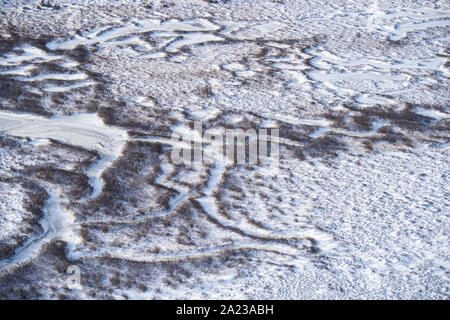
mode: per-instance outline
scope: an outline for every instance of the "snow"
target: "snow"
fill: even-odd
[[[15,288],[39,287],[40,297],[58,298],[61,293],[73,298],[115,298],[372,299],[447,299],[449,294],[449,221],[448,52],[449,5],[446,1],[418,4],[413,1],[341,0],[337,2],[253,0],[214,4],[201,0],[174,2],[153,1],[152,9],[133,1],[53,1],[63,6],[58,10],[37,8],[38,1],[7,1],[0,4],[6,18],[0,22],[0,38],[6,42],[0,54],[0,87],[4,91],[0,105],[0,254],[14,249],[0,260],[0,295],[17,299]],[[201,121],[204,129],[218,134],[225,128],[279,128],[280,163],[237,165],[216,154],[212,145],[194,128],[193,121]],[[211,163],[175,164],[170,153],[177,147],[194,148],[189,144],[171,138],[173,132],[202,146]],[[69,292],[56,275],[60,265],[79,263],[87,287]],[[39,216],[28,209],[40,186],[47,197]],[[53,253],[58,239],[65,249],[61,257]],[[33,279],[25,277],[22,268],[33,271]],[[119,272],[127,281],[112,281]]]
[[[0,131],[14,136],[43,139],[52,139],[98,152],[101,156],[100,160],[89,168],[86,174],[93,189],[92,193],[79,201],[85,201],[97,197],[103,190],[102,173],[120,156],[127,137],[126,131],[116,128],[106,127],[98,116],[94,114],[80,114],[72,116],[57,116],[49,119],[33,115],[4,112],[0,112]],[[75,218],[72,213],[60,207],[64,198],[54,191],[47,190],[49,197],[43,211],[43,218],[40,222],[43,230],[42,234],[25,242],[12,258],[0,264],[0,271],[3,272],[29,261],[39,252],[43,245],[56,238],[67,242],[72,247],[81,240],[74,229]]]

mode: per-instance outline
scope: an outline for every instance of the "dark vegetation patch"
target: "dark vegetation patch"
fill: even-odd
[[[88,47],[84,45],[78,45],[77,47],[71,50],[60,50],[64,55],[80,63],[80,64],[84,63],[88,63],[90,55],[96,51],[97,49],[94,47]]]
[[[99,116],[104,120],[106,124],[111,125],[134,129],[138,129],[146,131],[150,131],[160,135],[166,135],[171,132],[170,127],[176,123],[177,119],[171,119],[168,115],[169,111],[165,108],[157,107],[150,108],[136,104],[132,104],[130,105],[123,101],[114,100],[110,100],[106,103],[101,101],[96,108],[99,112]]]
[[[50,61],[50,62],[35,64],[36,68],[31,72],[31,76],[35,76],[40,74],[53,73],[66,73],[67,71],[66,69],[58,64],[58,62],[54,62]]]
[[[448,136],[450,133],[450,119],[444,119],[432,124],[432,127],[431,127],[434,132],[439,135],[443,135],[448,137]]]
[[[32,113],[47,116],[52,115],[43,106],[42,101],[42,97],[38,94],[29,92],[29,86],[24,84],[22,81],[16,80],[8,76],[0,75],[0,109],[7,110],[11,110]]]
[[[66,287],[66,279],[68,279],[67,269],[70,265],[79,264],[75,261],[69,261],[66,256],[65,252],[66,248],[66,243],[62,241],[52,241],[44,246],[42,252],[32,261],[0,277],[0,299],[57,299],[63,296],[67,297],[74,296],[75,293]]]
[[[50,148],[62,149],[65,152],[79,156],[82,160],[75,164],[73,171],[78,173],[82,173],[89,168],[92,164],[100,159],[100,155],[95,151],[84,149],[84,148],[64,143],[51,139],[51,143]],[[45,152],[53,152],[56,150],[49,150]],[[45,150],[47,149],[42,149]]]
[[[24,179],[21,184],[25,191],[23,208],[31,214],[22,216],[22,219],[19,233],[8,239],[4,238],[0,240],[0,259],[5,259],[13,255],[15,249],[23,245],[22,244],[32,236],[42,232],[39,222],[43,215],[42,210],[48,197],[47,193],[43,188],[33,181],[28,179]]]
[[[202,0],[204,1],[211,4],[220,4],[227,3],[231,0]]]
[[[12,255],[14,251],[17,246],[16,244],[12,244],[10,241],[19,242],[20,240],[21,239],[14,238],[7,242],[4,240],[8,240],[7,239],[3,239],[0,243],[0,259],[6,259]]]
[[[358,129],[367,131],[371,130],[372,126],[372,123],[370,117],[363,113],[356,115],[352,117],[354,122],[358,128]]]
[[[370,139],[373,141],[386,141],[390,143],[401,143],[411,147],[413,146],[413,142],[409,137],[404,134],[400,132],[394,131],[393,128],[392,128],[388,126],[384,126],[377,131],[382,134],[382,138],[374,137]]]
[[[158,173],[159,164],[158,159],[161,152],[161,146],[144,142],[134,141],[136,142],[129,142],[123,151],[123,156],[112,165],[103,175],[104,185],[102,194],[98,197],[81,206],[86,207],[81,211],[86,213],[102,209],[107,214],[119,216],[135,213],[139,210],[152,210],[152,200],[156,200],[156,196],[152,199],[148,199],[147,191],[150,185],[152,185]]]
[[[43,8],[42,7],[46,8],[50,8],[56,10],[62,9],[60,8],[62,7],[58,4],[55,4],[48,0],[42,0],[37,7],[39,9]]]
[[[357,111],[361,114],[352,118],[358,125],[367,127],[367,125],[375,120],[380,119],[385,120],[402,129],[409,131],[417,131],[422,132],[428,130],[434,119],[432,118],[417,114],[413,111],[416,106],[412,105],[408,105],[402,109],[397,109],[393,107],[377,107],[365,108],[361,110],[351,106],[346,107],[352,110]]]
[[[26,190],[27,199],[24,205],[25,209],[32,213],[34,218],[32,219],[36,222],[41,219],[43,214],[42,210],[48,198],[48,195],[45,189],[35,182],[28,179],[23,181],[22,185]],[[38,225],[38,223],[35,224]]]
[[[376,133],[362,142],[363,146],[369,151],[373,150],[373,143],[382,141],[394,144],[402,144],[412,148],[414,144],[414,139],[422,139],[416,133],[424,134],[423,139],[426,140],[426,137],[437,138],[448,138],[449,128],[450,121],[444,119],[439,121],[433,118],[418,114],[413,110],[420,108],[436,110],[447,113],[447,108],[443,106],[429,106],[410,104],[405,104],[403,108],[392,106],[378,106],[368,107],[361,109],[355,106],[347,105],[346,107],[355,113],[351,116],[341,113],[328,113],[323,116],[333,121],[334,127],[368,132],[373,129],[377,121],[384,121],[386,125],[378,129]]]
[[[56,38],[52,35],[48,34],[41,34],[36,38],[21,34],[19,27],[14,26],[10,26],[6,31],[10,36],[5,38],[0,36],[1,41],[0,42],[0,55],[8,53],[21,46],[28,44],[38,48],[47,52],[48,51],[46,44]]]
[[[0,135],[0,147],[3,148],[15,149],[20,147],[22,145],[16,140],[18,139],[13,137],[2,135]]]
[[[73,89],[68,92],[48,92],[36,93],[31,91],[34,89],[40,89],[45,85],[53,83],[60,85],[67,82],[68,86],[73,83],[62,80],[30,81],[27,82],[21,81],[19,76],[11,75],[0,75],[0,109],[5,109],[49,116],[58,113],[68,114],[74,112],[80,112],[98,104],[98,101],[103,101],[107,93],[101,88],[105,85],[105,81],[101,75],[88,70],[84,70],[90,56],[96,49],[81,45],[72,50],[61,50],[51,51],[45,46],[56,37],[49,35],[41,35],[37,38],[32,38],[20,34],[20,30],[16,28],[10,27],[7,31],[10,35],[10,37],[0,39],[0,56],[9,53],[22,54],[20,46],[30,45],[52,54],[60,54],[67,58],[77,61],[81,64],[78,70],[86,73],[89,77],[97,82],[95,86],[95,91],[103,94],[97,100],[93,96],[91,87]],[[48,73],[68,73],[67,69],[59,65],[60,60],[33,64],[35,69],[31,71],[31,76]],[[73,94],[75,92],[85,97],[79,100],[74,101]],[[17,66],[11,64],[11,68],[16,68]],[[73,105],[78,105],[74,111]],[[50,2],[45,2],[52,6]]]
[[[55,184],[59,185],[62,189],[64,194],[69,196],[71,198],[77,200],[85,196],[86,196],[92,192],[92,188],[89,184],[88,179],[86,175],[71,171],[62,169],[49,167],[43,167],[33,168],[29,173],[34,175],[39,179]]]

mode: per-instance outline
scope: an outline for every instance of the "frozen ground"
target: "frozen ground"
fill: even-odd
[[[448,299],[450,295],[449,110],[450,3],[446,1],[282,1],[202,1],[0,1],[0,297],[19,299],[233,298],[266,299]],[[172,132],[201,119],[205,128],[280,128],[280,165],[233,165],[217,160],[210,164],[174,165],[170,155],[175,144],[170,138]],[[80,267],[81,287],[67,287],[68,267]]]

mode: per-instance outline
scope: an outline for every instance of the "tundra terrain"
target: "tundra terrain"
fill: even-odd
[[[12,1],[0,1],[0,299],[446,299],[450,298],[450,144],[450,1],[383,0],[192,0],[116,1],[88,0]],[[201,121],[204,129],[279,129],[279,163],[235,164],[213,159],[212,163],[175,163],[172,158],[174,131],[191,136],[194,121]]]

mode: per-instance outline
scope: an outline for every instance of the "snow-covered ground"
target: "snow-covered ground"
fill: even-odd
[[[0,7],[0,298],[69,298],[130,299],[151,298],[348,299],[448,299],[450,294],[449,107],[450,5],[448,1],[377,0],[349,1],[239,0],[217,1],[194,0],[176,1],[27,1],[1,1]],[[170,153],[180,144],[170,138],[173,132],[191,136],[192,121],[202,121],[204,130],[279,128],[279,164],[238,165],[211,155],[212,163],[175,164]],[[67,285],[69,265],[81,268],[81,285],[75,288]]]

